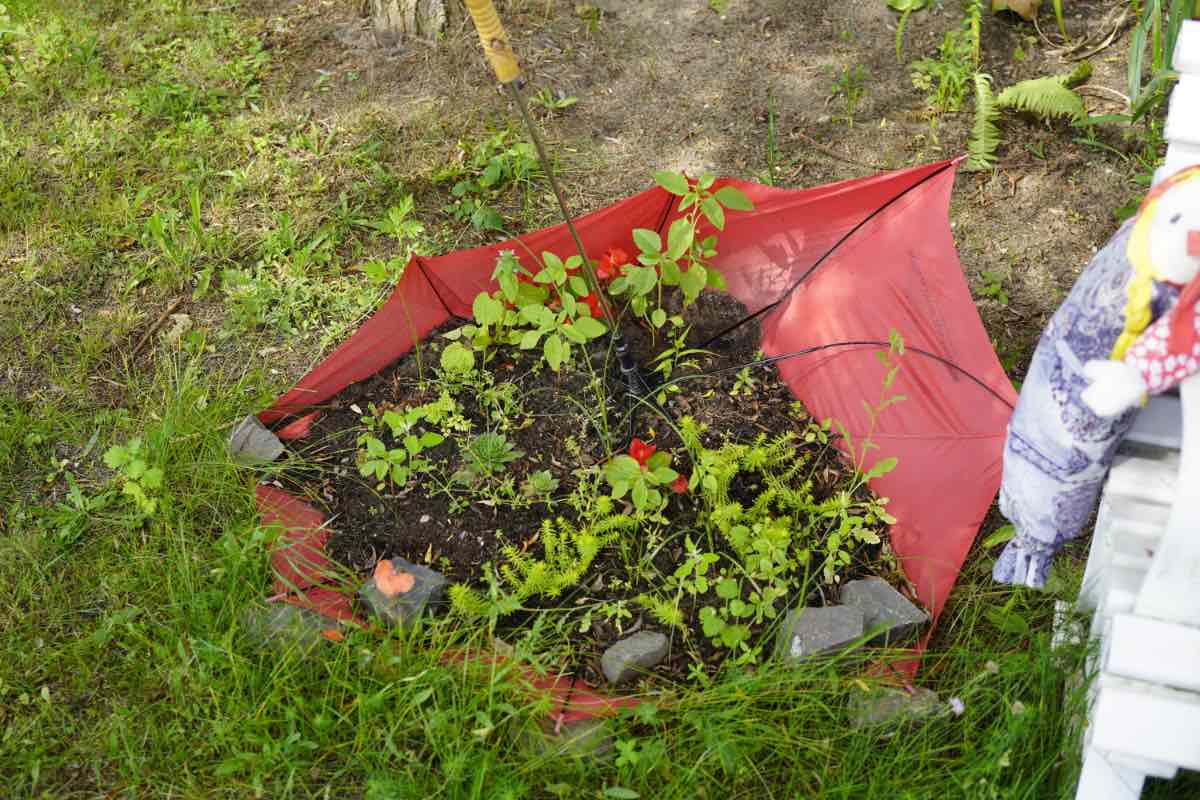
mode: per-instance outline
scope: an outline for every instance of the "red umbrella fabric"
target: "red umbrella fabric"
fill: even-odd
[[[730,215],[713,264],[724,273],[729,291],[762,320],[762,350],[770,357],[811,349],[810,353],[776,363],[786,383],[816,418],[837,418],[859,442],[871,428],[864,402],[878,401],[886,369],[876,357],[895,329],[907,348],[892,390],[907,397],[882,413],[871,435],[880,448],[872,451],[867,467],[879,458],[898,457],[898,467],[871,483],[876,493],[890,498],[892,546],[919,599],[937,618],[999,486],[1005,429],[1016,395],[995,355],[964,280],[947,217],[957,159],[804,190],[781,189],[730,179],[716,184],[737,186],[754,201],[755,211]],[[488,287],[498,252],[513,249],[523,260],[546,249],[565,256],[574,250],[565,226],[559,225],[511,241],[431,258],[413,257],[391,297],[360,329],[259,417],[285,439],[305,435],[315,406],[394,362],[434,328],[456,316],[469,317],[474,295]],[[575,223],[588,252],[597,255],[614,246],[636,253],[630,231],[639,226],[664,232],[677,214],[675,197],[656,187],[581,218]],[[278,498],[260,497],[266,511],[278,514]]]

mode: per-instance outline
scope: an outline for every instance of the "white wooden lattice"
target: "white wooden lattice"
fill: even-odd
[[[1136,800],[1147,777],[1174,778],[1180,768],[1200,771],[1200,375],[1182,383],[1179,398],[1157,397],[1144,409],[1111,472],[1104,490],[1079,605],[1094,615],[1091,630],[1096,643],[1081,775],[1076,800]],[[1175,49],[1174,66],[1182,75],[1171,96],[1166,131],[1169,146],[1164,165],[1155,175],[1156,182],[1182,168],[1200,163],[1200,22],[1186,22]]]

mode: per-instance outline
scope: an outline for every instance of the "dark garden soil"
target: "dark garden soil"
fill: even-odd
[[[447,478],[463,466],[462,445],[452,437],[423,454],[437,466],[401,489],[361,476],[356,463],[357,439],[369,410],[410,407],[437,399],[442,387],[427,378],[447,340],[441,335],[461,323],[450,322],[426,338],[419,348],[373,377],[349,387],[325,405],[309,436],[290,445],[300,464],[280,476],[283,484],[328,513],[332,532],[326,549],[333,560],[367,575],[379,559],[397,556],[433,567],[453,581],[483,587],[482,567],[489,562],[503,564],[505,544],[541,558],[538,531],[544,519],[575,514],[561,501],[577,483],[576,471],[605,462],[610,456],[606,441],[568,397],[588,403],[591,372],[579,356],[558,375],[546,369],[539,352],[502,348],[489,366],[497,385],[515,385],[518,404],[505,434],[525,454],[507,472],[518,487],[533,470],[549,470],[560,483],[553,502],[508,503],[470,494]],[[498,632],[504,639],[515,635],[540,610],[558,610],[550,615],[570,643],[571,667],[585,679],[600,681],[599,658],[605,647],[637,629],[658,629],[672,636],[672,653],[656,671],[683,679],[698,661],[711,674],[726,655],[703,635],[697,616],[700,605],[716,603],[712,594],[680,603],[688,628],[682,636],[654,621],[633,599],[643,592],[654,592],[683,561],[685,533],[696,537],[698,506],[691,493],[670,495],[661,545],[649,557],[654,569],[632,577],[611,545],[599,555],[584,581],[551,600],[536,598],[525,603],[525,609],[503,620]],[[666,419],[689,415],[708,426],[703,438],[706,448],[804,429],[811,420],[770,365],[750,367],[753,386],[747,390],[742,366],[758,360],[758,326],[750,322],[711,346],[710,353],[687,372],[698,376],[680,384],[685,390],[670,397],[661,413],[642,406],[632,426],[623,421],[626,409],[617,370],[603,345],[593,344],[589,357],[600,373],[608,360],[609,418],[615,425],[607,440],[616,452],[623,452],[633,434],[674,455],[673,467],[685,476],[691,472],[678,436]],[[688,341],[698,344],[745,316],[745,309],[728,295],[706,293],[687,313],[696,322]],[[844,485],[849,471],[832,444],[806,443],[817,500],[824,499]],[[877,573],[881,546],[863,547],[843,576]],[[475,434],[497,426],[465,392],[458,397]],[[826,590],[814,576],[805,593],[777,604],[780,612],[800,604],[823,604]],[[587,623],[586,610],[623,601],[631,614],[616,625],[596,612]],[[625,333],[639,354],[654,352],[648,332],[626,324]],[[748,507],[758,487],[733,481],[731,496]],[[772,634],[767,623],[754,627],[755,643]],[[728,546],[717,540],[713,551],[723,553]],[[809,574],[820,572],[815,559]]]

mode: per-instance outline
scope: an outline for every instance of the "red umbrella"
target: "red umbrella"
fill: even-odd
[[[964,279],[948,223],[948,207],[957,159],[804,190],[779,189],[735,180],[717,181],[739,188],[754,201],[755,211],[730,216],[713,263],[724,275],[730,292],[762,321],[762,350],[770,357],[805,352],[776,361],[783,379],[816,418],[837,418],[858,442],[871,427],[864,403],[878,400],[886,369],[876,356],[895,330],[907,348],[892,390],[907,397],[880,415],[871,437],[879,446],[870,459],[897,457],[898,467],[871,482],[875,493],[890,498],[892,546],[919,599],[937,618],[1000,482],[1003,441],[1015,393],[995,356]],[[267,425],[291,421],[276,431],[283,439],[303,436],[312,420],[311,408],[392,363],[434,328],[456,316],[469,317],[474,296],[487,288],[500,250],[570,252],[573,246],[564,224],[522,236],[520,246],[507,242],[431,258],[413,257],[391,297],[358,331],[259,417]],[[613,246],[635,253],[630,231],[638,226],[665,232],[677,214],[676,197],[657,187],[580,218],[576,225],[587,251],[598,254]],[[259,495],[266,510],[271,497]]]

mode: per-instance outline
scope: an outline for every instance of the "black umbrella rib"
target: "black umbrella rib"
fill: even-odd
[[[822,263],[856,233],[877,216],[907,194],[943,172],[956,166],[958,160],[954,160],[909,186],[870,213],[841,237],[823,254],[776,300],[712,336],[700,345],[700,349],[706,349],[714,342],[749,322],[767,313],[778,306],[786,299],[820,267]]]
[[[697,378],[710,377],[750,367],[768,366],[777,362],[837,348],[875,346],[890,347],[891,342],[882,340],[863,339],[865,340],[846,340],[821,344],[753,361],[713,370],[689,374],[669,381],[658,388]],[[982,388],[1003,404],[1012,409],[1013,404],[986,382],[965,368],[949,359],[920,347],[904,345],[904,353],[910,352],[934,360],[963,375]]]

